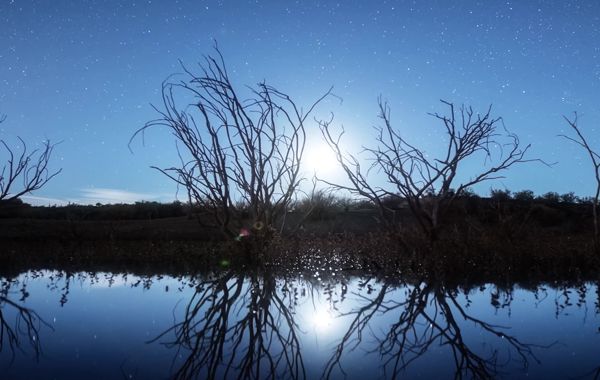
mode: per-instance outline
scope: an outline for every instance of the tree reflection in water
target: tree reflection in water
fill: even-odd
[[[451,351],[455,370],[454,378],[474,378],[483,379],[495,377],[499,372],[501,366],[507,364],[500,356],[497,348],[490,348],[488,353],[481,353],[474,349],[463,335],[459,321],[469,322],[488,334],[487,343],[496,338],[514,352],[523,368],[527,368],[530,359],[539,362],[534,353],[534,348],[550,347],[524,343],[515,336],[506,333],[508,328],[491,324],[470,315],[457,300],[457,292],[442,285],[420,283],[418,286],[403,286],[403,300],[397,300],[399,288],[384,283],[379,291],[372,298],[359,295],[364,301],[363,305],[343,315],[352,318],[349,327],[335,349],[326,366],[323,377],[331,378],[336,368],[346,375],[340,362],[344,354],[364,344],[363,333],[375,331],[371,325],[376,316],[392,315],[394,321],[388,327],[384,327],[385,333],[375,336],[375,347],[368,351],[379,354],[386,378],[396,378],[414,362],[425,355],[433,346],[446,347]]]
[[[51,329],[53,328],[41,318],[35,311],[24,306],[8,298],[9,293],[12,283],[11,281],[3,281],[0,291],[0,353],[7,349],[10,351],[11,363],[14,359],[17,350],[25,353],[25,345],[30,346],[37,361],[42,352],[42,346],[40,341],[39,334],[41,327],[45,326]],[[28,296],[24,285],[21,291],[22,295],[20,302]]]
[[[163,342],[167,347],[177,347],[177,356],[183,355],[185,359],[173,377],[177,379],[200,378],[306,378],[306,373],[302,357],[297,325],[294,319],[295,299],[285,280],[281,283],[272,276],[267,274],[260,276],[254,273],[244,276],[230,271],[216,275],[199,283],[194,294],[185,306],[184,318],[152,341],[157,341],[174,336],[174,340]]]
[[[348,322],[322,372],[322,378],[334,378],[341,374],[346,376],[342,364],[343,356],[357,348],[378,354],[386,378],[395,378],[435,346],[444,347],[450,351],[453,362],[455,378],[492,378],[499,374],[503,367],[514,361],[525,369],[530,361],[539,362],[534,352],[535,348],[550,347],[526,343],[508,333],[508,328],[489,323],[468,313],[468,296],[466,308],[457,299],[458,291],[433,283],[415,286],[382,282],[378,291],[367,279],[357,286],[366,292],[355,292],[351,311],[340,311],[338,317]],[[306,378],[306,372],[302,355],[301,332],[295,320],[298,288],[306,286],[313,288],[309,281],[304,282],[280,280],[269,274],[253,274],[243,275],[227,272],[199,282],[193,295],[186,305],[182,319],[153,340],[177,349],[177,357],[184,357],[183,364],[178,365],[174,377],[179,379],[224,377],[245,378]],[[475,349],[461,331],[461,326],[465,321],[484,333],[487,349]],[[343,285],[338,300],[332,300],[331,286],[324,286],[322,290],[327,302],[336,302],[338,311],[346,296]],[[491,292],[491,303],[495,308],[509,305],[512,291],[508,291],[503,301],[497,292]],[[364,339],[366,334],[373,334],[375,341]],[[391,315],[393,323],[381,324],[381,319],[389,320]],[[509,353],[499,351],[507,346]],[[379,335],[374,332],[384,330]]]
[[[556,283],[525,286],[527,296],[517,295],[514,284],[501,288],[494,285],[457,287],[442,283],[412,281],[408,283],[396,279],[358,278],[338,272],[333,276],[310,277],[304,272],[272,273],[265,269],[236,271],[232,269],[193,277],[172,278],[163,292],[175,291],[186,295],[185,303],[175,308],[175,320],[160,328],[164,331],[150,342],[160,342],[175,351],[171,372],[176,379],[201,378],[330,378],[363,376],[365,370],[372,378],[378,371],[385,379],[418,374],[435,364],[435,376],[453,374],[455,378],[492,378],[501,375],[513,376],[519,368],[527,369],[529,364],[539,363],[536,354],[544,359],[544,365],[551,364],[539,349],[550,346],[532,344],[520,333],[492,323],[480,306],[489,302],[488,311],[505,310],[499,318],[510,318],[515,300],[530,300],[525,311],[545,303],[544,312],[553,320],[566,319],[574,308],[586,310],[592,300],[596,315],[600,314],[600,292],[597,283]],[[60,295],[59,307],[71,308],[69,285],[110,287],[115,283],[132,288],[155,289],[162,293],[162,276],[134,276],[129,282],[126,274],[71,272],[29,272],[14,280],[3,281],[0,291],[0,348],[5,353],[19,351],[33,351],[37,359],[41,352],[39,335],[47,324],[32,310],[25,307],[22,302],[28,296],[27,279],[42,276],[48,279],[45,288]],[[306,328],[312,316],[326,309],[333,320],[325,330]],[[578,368],[586,378],[598,378],[600,371],[594,361]],[[549,343],[562,337],[553,330],[549,338],[535,338],[536,343]],[[373,361],[353,360],[364,352],[378,359]],[[542,369],[532,365],[530,375],[537,376]],[[476,297],[472,301],[469,294],[483,295],[486,299]],[[312,333],[319,339],[314,350]],[[582,353],[591,346],[580,346]]]

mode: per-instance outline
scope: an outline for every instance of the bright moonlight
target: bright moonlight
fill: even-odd
[[[307,144],[307,149],[304,154],[303,163],[304,170],[306,171],[309,176],[316,173],[316,175],[321,177],[333,174],[340,169],[335,154],[327,144],[322,142],[314,144]]]

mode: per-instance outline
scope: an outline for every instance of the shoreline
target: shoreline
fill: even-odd
[[[530,241],[517,245],[466,247],[454,246],[448,242],[442,242],[432,247],[404,248],[393,236],[382,234],[371,234],[362,236],[334,235],[326,238],[298,239],[277,239],[269,244],[251,239],[245,241],[213,242],[193,240],[149,240],[77,241],[73,240],[23,241],[2,241],[0,257],[3,263],[0,269],[0,275],[12,276],[27,270],[53,269],[71,272],[101,272],[163,274],[178,276],[234,271],[244,276],[257,272],[284,277],[303,276],[311,279],[317,272],[323,281],[327,279],[338,281],[348,276],[360,276],[390,279],[461,284],[497,283],[510,285],[515,283],[532,284],[543,282],[600,282],[600,257],[580,242],[579,249],[563,247],[570,239],[556,246],[540,245],[535,249]]]

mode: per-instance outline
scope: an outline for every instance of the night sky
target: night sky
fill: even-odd
[[[45,139],[59,142],[51,165],[64,171],[27,201],[35,203],[166,201],[174,200],[176,186],[149,165],[168,166],[177,162],[174,140],[166,131],[154,130],[146,135],[145,145],[135,140],[130,153],[127,144],[134,131],[157,116],[150,104],[160,104],[160,86],[166,76],[180,71],[179,58],[192,69],[204,54],[212,53],[213,40],[217,40],[235,84],[241,87],[264,80],[290,95],[300,104],[309,105],[332,85],[337,96],[320,105],[314,115],[320,119],[335,113],[334,125],[346,128],[346,149],[353,151],[372,140],[374,126],[379,124],[376,98],[380,95],[390,102],[392,122],[409,140],[435,154],[443,129],[427,112],[446,112],[441,99],[483,110],[493,103],[493,115],[503,117],[506,127],[532,146],[530,156],[558,163],[551,168],[533,163],[509,170],[505,179],[480,185],[476,192],[488,195],[490,188],[531,189],[537,194],[553,191],[592,195],[594,187],[592,167],[582,150],[556,135],[569,131],[561,115],[580,114],[580,128],[600,151],[600,4],[596,1],[252,1],[50,1],[0,0],[0,113],[8,117],[0,126],[0,138],[15,143],[19,135],[33,147]],[[317,162],[321,144],[315,125],[311,123],[307,162]],[[339,172],[323,169],[317,174],[339,180]]]

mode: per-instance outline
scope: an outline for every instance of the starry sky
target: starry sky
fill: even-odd
[[[600,2],[596,1],[299,1],[109,1],[91,0],[65,1],[0,0],[0,113],[8,117],[0,126],[0,138],[15,143],[19,135],[33,147],[47,139],[58,142],[51,165],[64,171],[27,200],[33,203],[168,201],[175,199],[176,186],[149,165],[168,166],[177,162],[174,139],[165,131],[154,130],[146,135],[145,144],[135,140],[130,153],[127,142],[135,130],[157,116],[150,104],[160,104],[160,84],[170,74],[181,72],[179,60],[194,68],[204,54],[211,54],[214,40],[218,41],[235,86],[253,85],[264,80],[293,97],[301,106],[310,104],[331,86],[342,100],[331,98],[315,109],[315,117],[324,119],[334,112],[334,125],[346,128],[345,149],[355,151],[374,138],[373,126],[379,125],[377,99],[380,95],[390,103],[392,122],[411,141],[434,154],[443,131],[428,112],[446,112],[441,99],[483,110],[493,103],[493,116],[502,116],[507,128],[531,145],[530,156],[557,163],[551,167],[530,163],[506,172],[507,178],[475,187],[476,192],[488,195],[490,188],[531,189],[537,194],[553,191],[592,195],[594,188],[592,167],[582,150],[556,135],[570,131],[561,116],[578,112],[580,126],[594,147],[600,147]],[[314,155],[321,143],[316,125],[310,125],[308,153]],[[337,180],[341,173],[329,170],[330,179]]]

